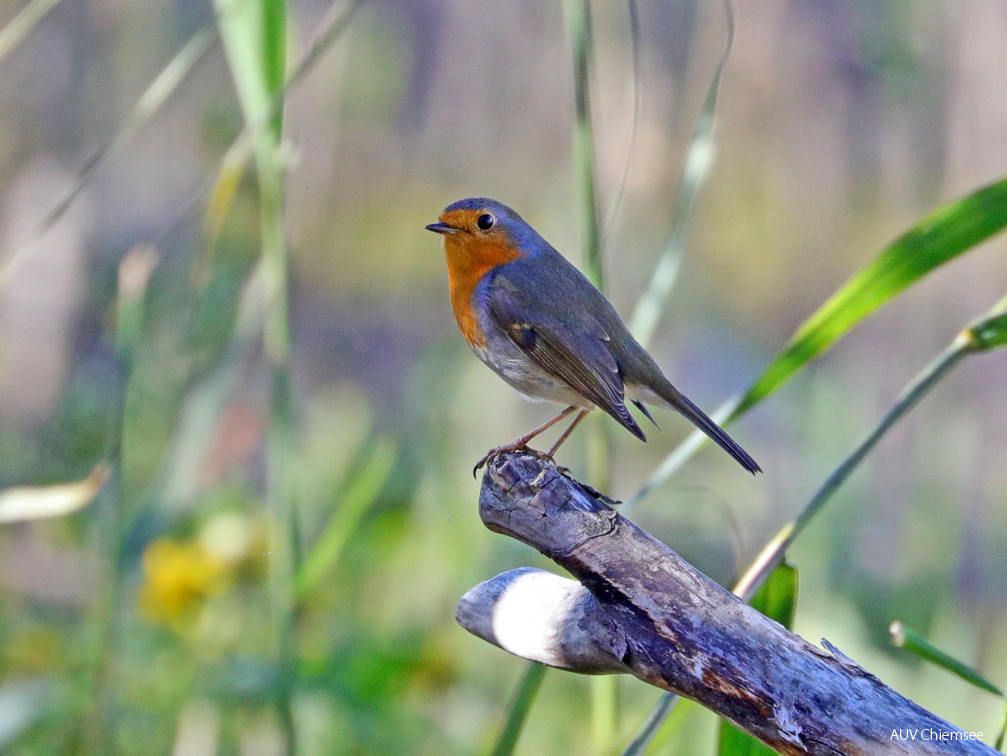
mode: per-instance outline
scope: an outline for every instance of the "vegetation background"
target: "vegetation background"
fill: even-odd
[[[338,37],[312,48],[331,11],[326,2],[7,0],[0,7],[0,352],[0,580],[0,747],[12,753],[271,754],[295,741],[301,754],[472,754],[493,747],[524,663],[468,635],[453,622],[456,599],[474,584],[508,568],[549,563],[479,524],[471,465],[486,451],[546,419],[549,409],[523,401],[470,354],[451,317],[440,242],[422,229],[451,201],[474,194],[504,200],[576,263],[584,243],[571,142],[575,91],[562,3],[372,0],[337,24]],[[650,350],[679,387],[709,411],[753,382],[804,320],[854,273],[927,213],[1007,173],[1007,15],[993,3],[785,2],[738,3],[735,42],[719,90],[714,159],[691,215],[687,249]],[[990,743],[1003,720],[1003,702],[891,647],[888,626],[896,618],[1000,684],[1007,684],[1007,352],[966,361],[889,434],[788,553],[802,575],[795,631],[812,641],[826,638],[902,693]],[[705,449],[634,506],[632,517],[715,579],[729,585],[957,332],[1006,294],[1007,251],[1002,237],[908,289],[732,428],[767,473],[753,480],[717,449]],[[640,0],[637,101],[627,6],[596,2],[591,73],[595,166],[607,291],[628,319],[673,228],[672,203],[727,33],[720,4]],[[635,679],[618,679],[607,694],[586,678],[550,672],[527,719],[518,754],[618,753],[644,721],[659,693]],[[628,500],[691,429],[667,413],[646,446],[613,428],[609,494]],[[712,753],[717,727],[714,715],[681,705],[649,753]],[[561,461],[583,478],[589,469],[583,432],[562,448]],[[34,520],[45,495],[72,513]]]

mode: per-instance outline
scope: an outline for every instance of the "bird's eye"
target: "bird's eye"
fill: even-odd
[[[495,220],[493,216],[489,214],[482,214],[477,218],[476,223],[477,227],[481,230],[486,231],[490,230],[495,225]]]

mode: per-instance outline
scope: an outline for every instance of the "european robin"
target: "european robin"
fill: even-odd
[[[548,400],[568,406],[559,415],[510,444],[493,449],[476,466],[476,470],[499,453],[526,449],[532,439],[578,409],[578,415],[545,456],[551,457],[590,410],[600,408],[639,439],[646,441],[645,434],[627,408],[627,399],[654,423],[644,402],[677,410],[753,474],[762,469],[728,434],[674,387],[645,349],[635,340],[610,303],[596,287],[514,211],[495,200],[469,197],[448,206],[437,221],[425,228],[443,236],[448,268],[451,306],[463,335],[477,356],[512,387],[533,400]]]

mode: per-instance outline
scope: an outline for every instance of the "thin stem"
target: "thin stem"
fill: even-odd
[[[291,470],[293,434],[293,416],[290,365],[290,337],[288,291],[288,260],[284,223],[284,207],[283,168],[278,159],[279,141],[272,129],[260,133],[260,145],[257,151],[259,180],[262,244],[262,278],[264,290],[263,344],[271,380],[270,412],[267,439],[267,472],[266,497],[272,516],[270,587],[275,649],[282,669],[291,671],[293,655],[292,640],[295,613],[295,515],[291,492]],[[297,753],[289,690],[285,690],[279,712],[289,754]]]
[[[714,129],[719,89],[723,73],[733,48],[735,29],[733,10],[730,0],[723,0],[727,32],[724,48],[708,87],[703,107],[693,129],[684,163],[683,170],[672,206],[671,231],[646,289],[639,298],[630,323],[630,330],[643,345],[648,345],[655,331],[669,295],[676,281],[687,238],[690,220],[695,201],[712,163]],[[702,431],[694,430],[660,466],[637,492],[623,507],[623,511],[630,510],[679,469],[703,444],[707,437]],[[741,400],[740,396],[727,402],[710,416],[721,426],[733,414]]]
[[[259,194],[263,323],[263,350],[270,381],[269,414],[266,436],[266,501],[269,512],[269,589],[273,655],[283,674],[275,701],[288,755],[297,751],[291,699],[294,664],[295,582],[297,551],[292,479],[294,423],[290,365],[291,354],[288,294],[289,263],[285,227],[285,175],[281,149],[283,135],[284,83],[287,79],[286,62],[287,0],[230,1],[217,0],[214,5],[245,123],[245,132],[254,148]]]
[[[645,291],[640,297],[630,323],[630,330],[645,347],[652,338],[669,295],[674,286],[685,249],[695,200],[712,166],[714,130],[719,89],[724,70],[733,48],[735,32],[733,9],[729,0],[724,0],[724,6],[727,28],[727,35],[724,48],[708,87],[703,107],[693,128],[678,187],[672,205],[671,230],[663,250]]]
[[[295,65],[291,69],[287,79],[279,90],[273,93],[267,107],[253,117],[246,117],[243,128],[228,146],[222,159],[220,169],[215,177],[205,183],[195,192],[186,206],[166,227],[157,241],[157,246],[163,246],[167,240],[204,210],[207,197],[210,197],[210,209],[207,213],[207,237],[211,248],[226,214],[219,212],[218,203],[230,207],[230,200],[217,195],[227,196],[232,195],[248,161],[252,156],[257,135],[282,107],[286,96],[314,66],[322,56],[348,27],[350,20],[364,0],[336,0],[320,24],[319,30]],[[197,270],[191,279],[198,282],[199,276]],[[222,184],[234,184],[230,189],[223,189]]]
[[[351,19],[364,0],[348,0],[340,2],[333,3],[320,26],[320,30],[310,43],[303,55],[291,69],[288,78],[271,95],[265,107],[256,114],[247,114],[243,128],[229,145],[221,161],[221,170],[217,173],[238,172],[252,155],[259,132],[269,124],[281,113],[288,94],[314,66],[322,56],[347,28]],[[212,192],[221,179],[219,174],[216,179],[200,190],[197,205],[202,203],[203,196]],[[188,207],[181,217],[186,218],[192,213]]]
[[[47,13],[61,1],[59,0],[33,0],[20,11],[0,32],[0,60],[6,57],[24,38]]]
[[[114,619],[121,580],[119,558],[121,523],[118,509],[121,501],[122,484],[121,465],[121,438],[116,438],[109,452],[109,460],[112,465],[110,477],[95,505],[96,514],[94,539],[96,550],[104,556],[98,595],[92,614],[93,650],[91,654],[88,706],[84,721],[84,736],[91,753],[109,752],[114,740],[105,715],[108,704],[109,680],[112,654]],[[125,401],[126,385],[120,386],[123,396],[119,401]],[[123,414],[120,408],[119,428]]]
[[[34,243],[56,224],[80,195],[109,156],[116,152],[140,130],[178,88],[212,46],[218,36],[208,27],[195,33],[151,83],[135,104],[129,116],[108,143],[90,156],[81,168],[73,185],[60,199],[56,205],[46,213],[17,248],[0,266],[0,286],[7,285],[12,271],[34,250]]]
[[[606,290],[596,185],[596,168],[590,94],[590,71],[593,52],[591,14],[589,0],[567,0],[565,5],[568,36],[572,50],[575,100],[575,117],[572,129],[572,144],[575,175],[575,193],[581,227],[581,242],[586,275],[600,291]],[[609,752],[618,728],[618,702],[616,682],[610,678],[598,677],[591,682],[592,730],[595,752],[601,754]],[[591,424],[587,438],[588,476],[591,484],[599,490],[607,490],[610,476],[610,442],[605,421],[600,418]]]
[[[627,7],[630,36],[631,54],[632,108],[633,113],[629,140],[617,191],[605,225],[604,234],[605,241],[611,239],[615,224],[624,201],[642,110],[642,81],[640,60],[641,42],[639,11],[636,0],[627,0]]]
[[[619,675],[604,675],[593,678],[591,684],[591,730],[595,753],[600,754],[607,754],[611,752],[616,740],[618,732],[619,712],[619,700],[618,691]]]
[[[94,642],[90,673],[90,708],[85,720],[85,738],[94,753],[113,752],[114,738],[105,719],[110,687],[109,680],[112,671],[115,624],[114,620],[123,580],[122,543],[133,513],[123,498],[123,440],[127,415],[127,402],[137,347],[141,342],[146,288],[156,260],[153,251],[142,247],[129,251],[119,266],[117,301],[117,322],[115,335],[119,394],[106,456],[112,472],[96,504],[95,528],[93,535],[97,552],[103,556],[100,590],[92,615]]]
[[[592,32],[589,0],[568,0],[565,4],[568,36],[572,48],[574,77],[575,119],[572,131],[572,142],[575,177],[576,204],[579,210],[584,263],[587,276],[598,289],[604,291],[604,275],[595,178],[596,172],[590,98],[590,62],[592,55]]]
[[[491,752],[491,756],[510,756],[514,751],[527,716],[542,684],[548,666],[532,662],[526,669],[508,707],[508,714],[502,731]]]
[[[624,751],[622,756],[640,756],[646,751],[664,722],[670,714],[679,699],[678,695],[668,692],[664,692],[659,699],[636,735]]]
[[[936,359],[915,377],[902,391],[893,405],[850,455],[836,468],[802,510],[796,519],[786,524],[766,546],[735,586],[734,593],[747,601],[782,559],[787,549],[892,426],[908,412],[971,351],[970,342],[964,338],[958,338]]]
[[[292,511],[289,488],[289,461],[292,418],[289,362],[290,350],[287,291],[288,279],[286,246],[283,231],[282,174],[274,164],[259,164],[262,213],[263,275],[265,310],[263,337],[265,354],[271,378],[270,423],[267,444],[268,469],[267,494],[276,530],[272,545],[272,584],[276,642],[282,654],[287,646],[293,612],[293,550]]]
[[[895,403],[859,445],[836,469],[823,484],[794,520],[786,524],[767,544],[732,589],[733,593],[747,602],[781,561],[790,545],[884,435],[902,416],[910,410],[944,377],[955,367],[962,358],[976,350],[976,342],[970,330],[961,333],[943,353],[922,371],[903,389]],[[633,741],[647,743],[674,708],[678,699],[668,694],[660,699],[644,726]],[[689,437],[666,463],[681,464],[699,444]],[[730,416],[739,399],[734,399],[726,403],[714,414],[714,418],[725,418]],[[650,489],[645,486],[626,506],[640,500]],[[626,755],[642,752],[627,750]]]
[[[634,508],[682,467],[705,442],[708,438],[702,430],[694,429],[664,461],[650,477],[627,502],[620,507],[620,511],[625,513]],[[723,426],[740,402],[741,394],[725,402],[715,411],[710,413],[710,417],[719,425]]]

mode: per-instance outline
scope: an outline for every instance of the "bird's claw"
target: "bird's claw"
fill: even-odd
[[[513,451],[517,450],[506,447],[498,447],[491,450],[474,465],[472,472],[474,480],[475,479],[479,470],[497,456],[508,451]]]
[[[551,455],[546,452],[541,451],[528,448],[525,451],[537,457],[541,460],[549,463],[554,465],[554,459]]]
[[[492,449],[481,459],[477,462],[473,469],[473,478],[476,478],[478,471],[498,456],[505,453],[511,453],[519,451],[535,456],[542,460],[551,463],[555,462],[549,454],[545,452],[533,449],[525,445],[519,445],[511,444]]]
[[[477,462],[472,471],[473,478],[476,479],[478,471],[487,464],[487,462],[494,456],[493,450]]]

